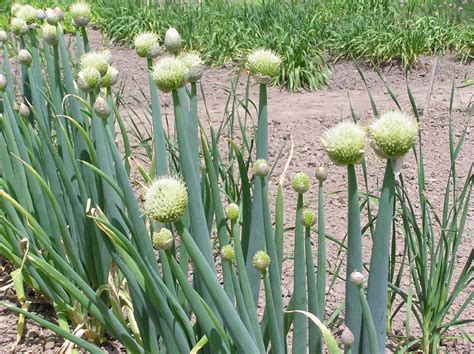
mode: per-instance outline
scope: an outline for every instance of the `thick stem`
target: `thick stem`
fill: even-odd
[[[388,283],[389,261],[389,253],[392,224],[394,192],[394,177],[391,162],[387,161],[383,185],[379,203],[377,222],[375,229],[368,282],[368,288],[367,299],[377,333],[378,348],[379,352],[385,352],[387,317],[387,299]],[[362,351],[366,352],[368,348],[367,338],[364,334],[363,339]]]
[[[368,342],[367,348],[362,350],[363,353],[367,353],[376,354],[383,353],[386,351],[379,351],[377,340],[377,335],[372,315],[362,286],[358,287],[359,298],[362,310],[362,313],[364,321],[364,327],[367,333],[367,344]]]
[[[358,290],[356,286],[350,282],[349,277],[352,272],[357,270],[362,271],[362,258],[361,235],[359,197],[355,172],[354,165],[348,165],[348,247],[347,258],[346,279],[345,319],[345,325],[352,330],[355,340],[352,346],[354,354],[359,354],[359,347],[361,328],[362,313],[358,295]]]
[[[314,270],[314,265],[312,248],[311,241],[311,227],[305,227],[305,247],[306,267],[306,271],[308,290],[308,311],[316,316],[318,315],[319,311],[316,284]],[[321,347],[320,332],[318,328],[314,322],[308,319],[309,333],[309,353],[321,353],[322,348]]]

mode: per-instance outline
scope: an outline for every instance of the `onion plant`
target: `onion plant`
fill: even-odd
[[[305,208],[305,193],[314,187],[305,171],[292,175],[291,186],[297,197],[293,228],[284,228],[285,178],[280,177],[273,223],[269,193],[270,177],[280,158],[269,163],[267,86],[279,75],[283,59],[277,54],[267,49],[255,49],[245,62],[251,78],[247,83],[245,98],[234,105],[245,109],[245,117],[239,116],[237,107],[219,129],[205,126],[198,109],[198,85],[204,70],[200,54],[184,50],[178,30],[169,28],[160,47],[158,33],[144,32],[134,37],[135,50],[149,70],[152,140],[149,161],[142,165],[134,157],[113,87],[119,75],[110,52],[91,48],[86,29],[92,15],[89,7],[83,1],[70,7],[77,38],[73,56],[68,49],[63,31],[63,13],[57,9],[38,11],[29,5],[13,9],[12,34],[0,32],[3,60],[0,75],[0,253],[10,260],[20,307],[4,301],[0,305],[20,314],[19,332],[28,317],[87,351],[98,354],[107,338],[114,338],[130,353],[189,352],[236,353],[339,352],[338,345],[332,334],[335,314],[326,314],[327,253],[325,228],[324,189],[328,172],[321,167],[317,170],[318,212]],[[471,321],[460,317],[473,298],[469,296],[455,314],[450,310],[455,299],[472,283],[472,254],[457,280],[454,276],[456,256],[465,226],[472,185],[471,174],[459,189],[455,163],[466,133],[456,145],[450,129],[451,167],[442,217],[434,214],[426,197],[419,122],[403,112],[389,112],[374,121],[368,129],[372,147],[387,163],[376,221],[366,298],[363,277],[361,210],[356,173],[357,164],[364,160],[367,143],[366,130],[356,123],[342,122],[325,132],[321,142],[331,161],[348,169],[348,214],[346,268],[345,330],[339,341],[349,353],[377,353],[385,351],[387,314],[393,314],[387,301],[389,292],[407,301],[407,325],[412,314],[422,330],[423,337],[401,344],[405,350],[419,343],[425,351],[435,352],[447,330]],[[392,226],[405,233],[410,262],[408,275],[417,296],[389,283],[390,249]],[[418,223],[398,162],[413,150],[418,164],[422,223]],[[293,295],[288,306],[283,305],[281,286],[286,238],[294,237]],[[50,322],[28,311],[24,289],[27,285],[53,304],[57,322]],[[175,136],[164,130],[159,100],[166,94],[172,98]],[[249,93],[253,81],[259,89],[258,120],[252,135],[247,132],[246,120],[251,113]],[[10,58],[21,68],[22,74],[18,84],[11,70]],[[439,223],[442,241],[434,240],[432,219]],[[140,174],[139,186],[132,183],[131,172],[136,169]],[[228,135],[226,156],[221,147],[227,124]],[[293,339],[291,348],[286,340],[291,327]],[[234,80],[231,97],[237,97]],[[233,132],[236,124],[241,135]],[[260,313],[256,305],[264,303]],[[125,142],[120,149],[117,140]]]

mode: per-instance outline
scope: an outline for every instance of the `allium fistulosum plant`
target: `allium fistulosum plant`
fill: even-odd
[[[205,69],[199,53],[186,51],[179,33],[172,27],[165,33],[162,47],[158,33],[146,32],[136,35],[133,45],[149,71],[152,142],[150,161],[142,166],[134,157],[113,87],[119,75],[110,52],[90,49],[86,28],[92,15],[87,4],[80,2],[70,7],[77,38],[74,54],[69,52],[63,32],[64,14],[58,8],[38,11],[30,6],[14,5],[10,34],[0,31],[3,58],[0,76],[0,253],[9,259],[15,269],[12,275],[20,306],[2,301],[1,305],[20,314],[19,332],[26,316],[89,352],[99,353],[104,342],[113,337],[130,353],[186,352],[233,353],[303,353],[339,352],[338,344],[331,333],[333,314],[326,313],[327,264],[324,201],[324,185],[328,183],[326,168],[317,168],[318,211],[305,208],[305,193],[315,186],[305,171],[292,176],[291,187],[298,198],[293,228],[285,229],[283,220],[285,179],[280,177],[273,221],[270,209],[269,180],[274,167],[269,163],[267,88],[279,74],[281,58],[271,50],[257,49],[248,56],[246,66],[259,89],[258,120],[252,135],[246,133],[250,83],[245,96],[235,107],[245,107],[245,120],[234,107],[230,121],[207,134],[198,110],[198,83]],[[472,183],[470,174],[460,189],[454,165],[465,135],[456,145],[450,130],[452,184],[448,182],[443,215],[434,219],[441,225],[442,241],[434,240],[430,206],[420,190],[422,226],[407,193],[400,162],[403,156],[414,151],[417,158],[420,187],[425,187],[419,121],[402,112],[385,113],[367,128],[372,148],[387,162],[376,221],[366,297],[361,242],[361,207],[355,170],[364,159],[368,141],[366,129],[352,122],[342,122],[323,134],[322,144],[331,161],[348,169],[348,211],[345,328],[339,343],[353,353],[377,353],[386,350],[387,312],[392,316],[388,295],[398,296],[407,301],[407,324],[412,313],[424,334],[414,341],[408,334],[401,346],[406,350],[420,342],[425,351],[436,351],[448,328],[469,322],[459,317],[473,298],[469,297],[454,315],[449,306],[472,283],[472,255],[458,278],[454,277],[454,261],[466,221]],[[388,282],[393,262],[389,253],[390,234],[395,226],[407,236],[408,274],[414,283],[408,292]],[[294,236],[294,290],[288,307],[283,306],[281,283],[285,239]],[[24,285],[49,299],[56,311],[56,324],[28,311]],[[164,131],[159,98],[169,94],[173,103],[175,137]],[[230,124],[225,158],[220,149],[225,124]],[[9,64],[12,58],[22,70],[18,85]],[[237,145],[233,129],[238,122],[243,146]],[[142,180],[138,189],[131,174],[136,169]],[[292,348],[286,342],[292,326]],[[261,313],[256,309],[261,298],[264,305]],[[314,241],[317,245],[316,260],[311,247]],[[418,136],[418,151],[413,148]]]

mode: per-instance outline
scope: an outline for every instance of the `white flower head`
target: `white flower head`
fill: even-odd
[[[56,46],[58,44],[58,40],[57,31],[56,27],[48,24],[49,23],[44,23],[41,28],[44,41],[48,44],[52,46]]]
[[[154,181],[145,193],[143,206],[145,213],[150,219],[155,220],[161,223],[173,223],[179,220],[184,214],[188,205],[188,196],[185,184],[182,180],[172,177],[160,177]]]
[[[247,61],[247,67],[251,74],[258,83],[264,84],[268,84],[273,79],[279,75],[280,67],[282,61],[281,57],[272,50],[264,49],[256,49],[248,56]]]
[[[28,27],[25,20],[21,18],[13,17],[10,22],[10,26],[12,31],[16,36],[20,36],[26,34],[28,31]]]
[[[84,2],[80,1],[71,5],[69,9],[71,13],[73,20],[74,25],[78,27],[85,27],[89,23],[92,16],[92,13],[89,4],[88,4]]]
[[[81,69],[88,68],[94,68],[99,71],[100,75],[102,76],[106,75],[109,65],[111,61],[110,51],[102,51],[100,52],[89,52],[85,54],[81,58],[80,63]]]
[[[101,76],[99,71],[93,67],[86,67],[81,70],[78,75],[77,85],[82,91],[86,93],[90,92],[96,88],[97,88],[101,80]]]
[[[361,161],[364,156],[366,145],[366,131],[358,125],[352,122],[342,122],[326,131],[321,140],[323,147],[331,161],[337,165],[340,166],[355,164]]]
[[[156,62],[151,73],[151,76],[157,87],[162,91],[166,93],[184,86],[186,82],[187,75],[189,70],[181,59],[174,57],[169,56],[163,58]]]
[[[34,23],[37,19],[37,11],[33,6],[29,5],[24,5],[20,7],[20,9],[15,13],[16,17],[23,19],[28,25]]]
[[[137,53],[140,57],[145,58],[152,59],[158,56],[160,50],[159,39],[157,34],[153,32],[143,32],[136,35],[134,39],[134,46]]]
[[[118,76],[119,74],[118,70],[114,67],[109,65],[108,69],[105,75],[103,77],[102,75],[101,83],[101,87],[107,88],[112,86],[116,84],[118,80]]]
[[[202,77],[204,70],[204,66],[201,57],[198,52],[194,51],[184,52],[180,53],[179,58],[181,59],[188,69],[187,82],[194,82],[198,81]]]

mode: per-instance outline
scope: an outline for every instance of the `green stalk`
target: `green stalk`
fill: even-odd
[[[282,351],[284,347],[283,328],[283,309],[281,287],[280,267],[278,261],[272,261],[269,266],[269,276],[271,287],[273,293],[272,297],[274,302],[272,305],[275,313],[277,325],[276,330],[278,330],[278,337],[272,339],[272,347],[281,347]],[[262,189],[262,203],[263,209],[266,250],[271,260],[278,260],[278,258],[273,231],[271,227],[271,219],[268,198],[268,180],[261,176],[260,178]],[[276,339],[281,340],[280,344],[275,342]]]
[[[234,221],[232,221],[231,228],[234,245],[237,267],[239,274],[241,287],[244,298],[247,313],[251,323],[253,334],[260,351],[265,352],[265,349],[263,344],[263,340],[256,311],[256,306],[254,302],[246,267],[245,264],[245,259],[243,254],[241,240],[240,238],[238,224]]]
[[[293,310],[306,311],[306,292],[305,269],[305,245],[303,225],[302,225],[301,220],[303,209],[303,194],[299,193],[298,197],[295,224],[294,258],[294,288],[293,295],[294,297]],[[305,353],[307,349],[307,319],[303,316],[295,316],[293,320],[293,354],[298,354]]]
[[[317,292],[314,270],[313,254],[312,250],[311,239],[311,227],[305,227],[305,248],[306,268],[306,272],[308,291],[308,311],[316,316],[318,315],[319,311]],[[321,353],[322,348],[321,345],[321,338],[319,330],[315,323],[308,318],[309,332],[309,353]]]
[[[277,191],[275,211],[275,244],[280,274],[282,270],[283,256],[283,247],[284,225],[284,205],[283,184],[279,183]]]
[[[271,353],[281,354],[285,353],[284,342],[283,338],[281,338],[282,333],[281,332],[280,324],[278,323],[277,312],[278,310],[274,307],[275,300],[273,297],[273,288],[271,284],[271,281],[266,271],[262,274],[264,281],[266,305],[266,310],[269,315],[270,328],[271,336]]]
[[[358,290],[356,286],[350,282],[349,277],[352,272],[357,270],[362,271],[362,265],[361,229],[360,220],[359,194],[358,193],[357,182],[354,165],[348,165],[348,252],[347,257],[346,280],[345,320],[345,324],[353,333],[355,340],[352,346],[354,354],[359,354],[359,344],[361,329],[362,314],[359,300]]]
[[[150,75],[148,76],[151,98],[152,119],[153,131],[154,165],[155,169],[154,174],[157,176],[163,176],[168,174],[168,157],[165,144],[165,140],[161,114],[160,102],[157,88]],[[152,60],[147,58],[148,68],[149,72],[152,68]]]
[[[325,297],[326,289],[326,275],[327,271],[326,266],[326,252],[325,233],[324,200],[324,190],[323,181],[319,182],[318,199],[318,256],[317,283],[317,293],[319,308],[318,317],[324,324],[324,310],[326,307],[326,301]]]
[[[379,346],[377,343],[377,335],[373,319],[373,315],[372,315],[362,286],[358,286],[358,292],[360,303],[361,304],[364,327],[367,332],[368,346],[361,351],[364,353],[378,354],[386,352],[384,348],[383,352],[379,350]],[[365,337],[364,339],[364,345],[365,343]],[[424,353],[430,353],[428,351]]]
[[[252,213],[251,227],[249,239],[242,239],[243,252],[246,259],[247,270],[254,298],[254,302],[257,303],[260,288],[261,274],[253,267],[252,262],[253,255],[259,250],[264,249],[266,240],[262,237],[265,233],[264,224],[264,219],[262,205],[262,187],[260,179],[256,178],[254,182]],[[259,91],[259,100],[258,123],[256,135],[256,159],[263,159],[268,160],[268,125],[267,102],[267,88],[265,84],[260,84]]]
[[[377,222],[375,229],[368,282],[367,301],[372,314],[377,336],[378,348],[379,353],[385,352],[386,332],[387,322],[386,318],[387,314],[389,255],[390,240],[392,228],[392,224],[394,193],[394,176],[392,167],[392,163],[389,159],[387,162],[378,211]],[[368,344],[364,334],[362,346],[362,352],[367,352],[369,343]]]

